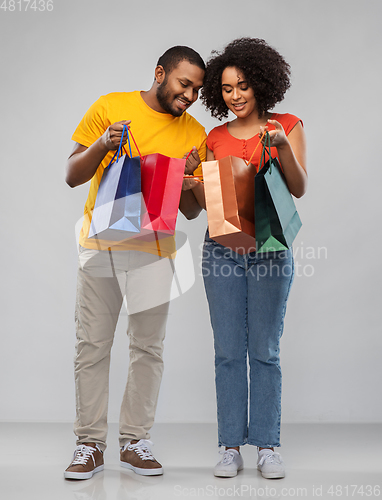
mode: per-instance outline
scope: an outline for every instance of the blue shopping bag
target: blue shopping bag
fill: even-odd
[[[136,157],[132,158],[128,127],[124,124],[121,140],[117,151],[104,171],[99,187],[93,212],[88,238],[116,241],[120,241],[139,234],[141,226],[141,168],[140,157]],[[126,129],[129,142],[130,157],[126,154],[122,156],[122,141]]]

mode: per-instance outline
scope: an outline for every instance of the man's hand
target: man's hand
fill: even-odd
[[[191,175],[198,166],[200,164],[200,160],[197,148],[194,146],[191,151],[190,153],[187,153],[182,157],[187,159],[185,167],[185,175]]]
[[[116,122],[109,126],[101,137],[102,143],[107,150],[114,150],[118,149],[120,142],[122,134],[123,126],[126,125],[128,126],[131,122],[131,120],[124,120],[122,121]],[[125,131],[122,143],[122,146],[127,143],[127,132]]]
[[[68,159],[66,169],[66,182],[71,188],[82,184],[90,180],[94,175],[102,161],[110,150],[115,150],[118,148],[122,135],[123,126],[131,124],[131,120],[125,120],[114,123],[108,127],[102,136],[101,136],[89,147],[76,143],[72,153]],[[127,133],[125,132],[122,145],[126,144],[127,140]]]
[[[199,184],[201,184],[201,181],[198,179],[191,176],[189,177],[184,177],[182,187],[182,191],[186,191],[192,189],[198,185]]]

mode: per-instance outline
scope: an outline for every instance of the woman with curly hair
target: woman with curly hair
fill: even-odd
[[[281,374],[279,358],[279,342],[282,334],[286,305],[293,278],[293,259],[292,250],[262,253],[252,252],[242,255],[221,245],[209,237],[207,229],[203,254],[203,274],[214,336],[216,384],[219,446],[225,446],[222,460],[215,466],[214,475],[221,477],[233,477],[244,467],[239,447],[247,443],[258,447],[257,467],[265,478],[280,478],[285,476],[285,468],[280,455],[273,450],[280,445],[281,393]],[[202,93],[202,102],[219,121],[231,111],[237,118],[213,129],[207,137],[207,161],[221,159],[229,155],[249,160],[264,131],[269,131],[273,157],[278,156],[289,190],[296,197],[300,197],[306,192],[307,180],[305,153],[305,137],[301,120],[294,115],[269,112],[283,97],[290,85],[290,67],[281,55],[263,40],[254,38],[242,38],[233,41],[220,53],[214,51],[208,63]],[[191,189],[201,207],[206,208],[203,184],[192,178],[185,180],[183,189]],[[258,171],[262,147],[258,147],[252,163]]]

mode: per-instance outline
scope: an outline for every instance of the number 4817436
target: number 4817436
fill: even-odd
[[[3,0],[0,6],[0,9],[11,12],[16,11],[20,12],[29,10],[30,11],[53,11],[53,0]]]

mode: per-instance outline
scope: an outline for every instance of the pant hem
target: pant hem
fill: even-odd
[[[228,447],[230,448],[239,446],[243,446],[248,443],[246,442],[248,441],[243,441],[245,442],[241,442],[241,444],[227,444],[219,442],[218,445],[220,447]]]
[[[90,438],[86,440],[80,440],[82,441],[77,440],[76,444],[78,445],[76,446],[82,445],[86,443],[95,443],[101,450],[103,452],[105,451],[107,447],[106,443],[97,441]]]
[[[249,442],[248,440],[248,444],[254,446],[264,448],[271,448],[280,447],[281,445],[280,443],[274,444],[255,442]]]

